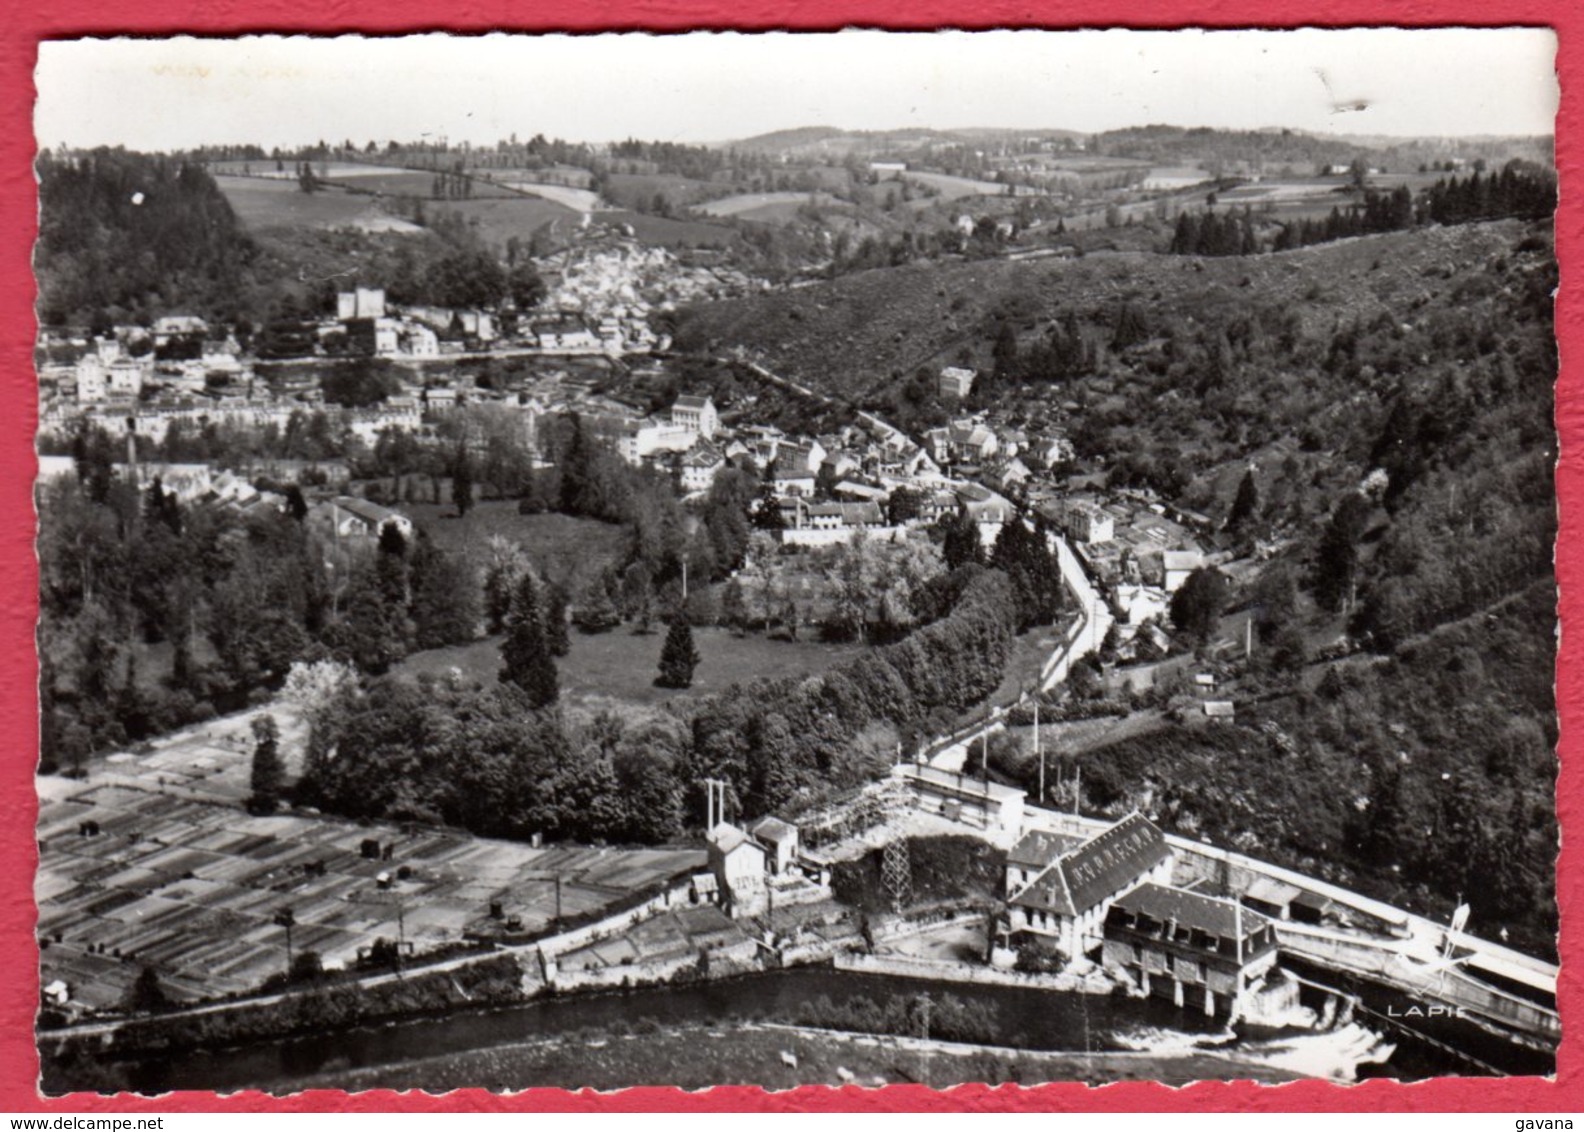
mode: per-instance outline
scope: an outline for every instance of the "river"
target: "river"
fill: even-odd
[[[529,1003],[487,1011],[404,1021],[349,1031],[255,1044],[233,1049],[200,1051],[177,1058],[153,1057],[124,1064],[130,1086],[143,1094],[185,1089],[222,1092],[251,1088],[291,1092],[299,1083],[327,1069],[354,1070],[495,1047],[536,1038],[651,1019],[660,1024],[727,1023],[760,1019],[791,1020],[800,1004],[825,995],[838,1002],[862,995],[877,1001],[895,995],[953,995],[994,1006],[1009,1044],[1039,1050],[1094,1052],[1129,1048],[1118,1036],[1163,1031],[1185,1042],[1223,1030],[1202,1016],[1176,1009],[1165,1002],[987,985],[969,985],[804,967],[684,986],[542,998]],[[1393,1062],[1377,1068],[1378,1074],[1416,1076],[1468,1071],[1430,1049],[1416,1049],[1400,1071]],[[72,1086],[70,1081],[45,1081],[49,1091]]]

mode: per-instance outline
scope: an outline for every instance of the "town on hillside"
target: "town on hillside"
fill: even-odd
[[[723,143],[547,139],[526,114],[517,132],[486,143],[394,128],[391,138],[40,150],[38,271],[38,1049],[45,1092],[409,1089],[1010,1082],[1546,1075],[1558,1050],[1554,654],[1555,167],[1550,135],[1434,132],[1418,137],[1239,128],[777,130]]]

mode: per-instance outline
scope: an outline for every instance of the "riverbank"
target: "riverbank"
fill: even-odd
[[[607,1090],[648,1085],[696,1089],[722,1084],[756,1085],[772,1091],[806,1085],[877,1087],[910,1082],[943,1088],[970,1082],[1036,1084],[1061,1081],[1101,1084],[1127,1080],[1148,1080],[1176,1086],[1207,1079],[1255,1079],[1271,1083],[1299,1079],[1301,1075],[1207,1050],[1160,1055],[1127,1052],[1057,1053],[822,1030],[767,1023],[663,1028],[640,1023],[631,1032],[585,1032],[367,1069],[332,1069],[301,1082],[301,1089],[330,1088],[353,1092],[374,1089],[421,1089],[434,1092],[473,1087],[499,1092],[538,1087]]]
[[[144,1068],[193,1051],[225,1050],[287,1040],[296,1035],[324,1035],[378,1023],[409,1022],[464,1011],[517,1004],[528,1000],[523,971],[514,955],[496,955],[405,976],[389,976],[373,984],[366,982],[329,983],[267,998],[168,1015],[153,1014],[129,1019],[114,1028],[38,1033],[42,1090],[50,1096],[75,1091],[144,1091],[149,1087]]]

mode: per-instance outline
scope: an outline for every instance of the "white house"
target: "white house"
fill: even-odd
[[[623,426],[618,442],[618,451],[629,464],[638,465],[647,457],[657,452],[685,452],[697,442],[698,434],[660,418],[649,418],[641,422],[628,422]]]
[[[364,319],[383,319],[386,315],[386,304],[385,293],[382,288],[371,288],[357,287],[354,291],[337,293],[337,319],[342,322]]]
[[[808,497],[813,496],[815,489],[815,476],[806,472],[782,472],[778,471],[773,481],[773,490],[778,495]]]
[[[681,486],[686,493],[706,491],[712,486],[717,475],[725,466],[725,461],[719,450],[707,442],[702,440],[680,456],[679,463]]]
[[[1074,500],[1064,504],[1060,511],[1062,528],[1069,537],[1079,542],[1093,544],[1109,542],[1114,538],[1114,519],[1110,512],[1090,501]]]
[[[762,894],[765,883],[767,859],[765,849],[741,829],[723,822],[710,831],[707,838],[707,852],[710,869],[720,889],[732,904],[751,904]]]
[[[993,836],[1011,840],[1022,826],[1026,794],[1023,790],[928,766],[903,763],[893,768],[892,775],[906,787],[919,809],[984,829]]]
[[[106,400],[107,382],[106,366],[98,353],[91,353],[83,356],[76,365],[76,381],[77,399],[80,404],[94,404]]]
[[[1187,580],[1188,576],[1204,564],[1204,555],[1199,551],[1170,550],[1163,552],[1164,587],[1167,593],[1174,593]]]
[[[719,427],[719,418],[717,410],[710,398],[687,395],[683,395],[678,397],[671,409],[671,420],[672,424],[690,431],[707,439],[713,438]]]
[[[975,370],[959,367],[947,367],[940,371],[938,382],[938,394],[943,397],[950,397],[961,399],[969,395],[977,375]]]
[[[784,874],[790,869],[798,854],[799,836],[797,827],[774,816],[767,816],[755,823],[750,830],[752,836],[768,851],[770,872],[776,875]]]
[[[401,513],[368,500],[349,496],[342,496],[316,505],[310,511],[311,521],[330,528],[334,537],[344,539],[378,539],[386,527],[393,527],[409,540],[414,532],[412,521]]]

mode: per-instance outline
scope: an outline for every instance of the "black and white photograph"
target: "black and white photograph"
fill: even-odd
[[[36,79],[39,705],[36,1036],[43,1094],[842,1085],[1361,1080],[1554,1075],[1558,1045],[1555,385],[1556,34],[1542,28],[1406,28],[57,39],[39,44]]]

